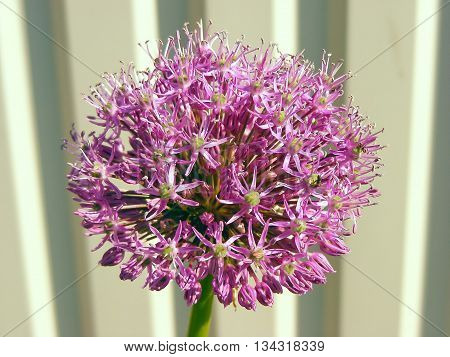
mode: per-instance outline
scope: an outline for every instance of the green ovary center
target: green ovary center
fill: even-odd
[[[159,189],[160,197],[163,199],[168,199],[171,197],[173,190],[173,189],[170,185],[166,184],[162,184]]]
[[[325,105],[327,102],[327,98],[322,96],[323,97],[318,98],[320,99],[318,100],[321,105]]]
[[[224,258],[226,257],[228,252],[227,247],[223,244],[217,244],[214,249],[214,256],[220,258]]]
[[[168,246],[164,248],[162,253],[163,253],[164,256],[170,256],[172,254],[173,250],[173,248],[169,246]]]
[[[362,146],[360,145],[359,145],[352,149],[353,156],[354,154],[354,159],[359,159],[361,156],[363,152],[364,151]]]
[[[286,274],[291,275],[293,274],[295,270],[295,266],[291,263],[284,265],[284,272],[285,270]]]
[[[155,150],[153,153],[153,159],[155,159],[155,160],[163,157],[164,156],[164,152],[161,150]]]
[[[281,111],[278,117],[278,121],[280,124],[284,122],[286,116],[284,111]]]
[[[259,261],[264,258],[264,251],[260,248],[256,248],[251,254],[251,259],[255,261]]]
[[[212,101],[215,103],[225,104],[227,100],[226,96],[223,94],[217,94],[217,93],[212,96]]]
[[[332,201],[333,199],[333,206],[335,209],[339,209],[342,208],[343,205],[341,201],[342,200],[340,196],[333,196]]]
[[[251,191],[245,195],[244,198],[247,203],[253,207],[253,206],[257,206],[260,202],[260,194],[256,191]]]
[[[289,147],[292,152],[296,153],[302,148],[303,144],[303,143],[299,138],[295,138],[290,142]]]
[[[320,184],[321,180],[321,179],[320,175],[316,174],[312,174],[308,179],[308,184],[312,187],[316,187]]]
[[[294,229],[293,227],[294,232],[299,233],[301,233],[305,231],[306,229],[306,222],[302,220],[298,219],[297,218],[294,222]]]
[[[182,84],[188,80],[188,76],[185,74],[183,74],[179,76],[178,77],[177,79],[180,84]]]
[[[199,137],[195,137],[193,141],[193,145],[195,149],[199,149],[200,148],[204,145],[205,141],[203,138]]]

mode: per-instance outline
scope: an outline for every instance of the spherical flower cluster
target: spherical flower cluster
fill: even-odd
[[[362,207],[373,204],[370,199],[378,194],[371,184],[379,167],[377,135],[354,106],[333,104],[343,93],[343,83],[350,75],[336,75],[342,63],[332,64],[326,54],[318,70],[300,54],[295,56],[278,53],[276,45],[254,50],[240,41],[229,45],[226,33],[209,34],[200,27],[191,32],[185,27],[185,47],[179,33],[164,46],[160,44],[157,58],[152,58],[152,68],[138,73],[131,65],[117,74],[105,74],[103,83],[97,85],[85,99],[96,108],[96,115],[88,118],[100,130],[89,134],[72,130],[70,147],[76,152],[77,160],[71,166],[68,188],[81,206],[77,211],[89,236],[102,236],[98,247],[109,245],[100,262],[104,266],[121,265],[120,279],[133,280],[145,274],[145,286],[152,290],[163,290],[173,280],[183,292],[188,305],[196,304],[202,293],[201,281],[211,274],[214,295],[225,306],[238,303],[246,309],[255,309],[257,304],[272,306],[275,293],[282,293],[284,289],[301,296],[311,290],[314,284],[325,284],[327,274],[334,271],[324,255],[341,255],[350,252],[343,239],[354,231]]]

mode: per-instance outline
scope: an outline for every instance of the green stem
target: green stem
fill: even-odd
[[[209,331],[211,320],[211,315],[213,298],[212,283],[212,277],[213,276],[209,275],[201,281],[202,289],[202,294],[200,300],[192,307],[191,314],[187,336],[190,337],[205,337],[209,336]]]

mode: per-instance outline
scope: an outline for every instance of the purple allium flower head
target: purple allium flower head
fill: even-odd
[[[86,99],[96,110],[96,115],[87,118],[100,129],[90,134],[71,130],[72,147],[78,158],[71,166],[68,188],[81,206],[77,211],[88,236],[102,235],[97,249],[106,244],[110,246],[99,263],[108,266],[121,264],[121,280],[133,280],[145,274],[145,287],[160,291],[173,281],[182,289],[188,305],[196,304],[202,293],[201,281],[211,274],[213,292],[224,306],[231,304],[254,310],[258,302],[268,307],[273,304],[273,295],[286,289],[296,294],[305,294],[316,284],[324,284],[328,273],[335,272],[323,254],[338,255],[349,253],[345,238],[353,233],[362,207],[371,205],[378,192],[372,185],[380,165],[377,153],[381,148],[373,125],[367,123],[350,101],[343,106],[335,102],[343,93],[343,84],[349,74],[337,75],[341,63],[333,64],[325,53],[318,70],[300,54],[295,56],[278,53],[275,45],[255,50],[241,42],[229,44],[226,33],[211,33],[200,26],[192,32],[185,27],[186,44],[183,48],[180,34],[159,47],[157,57],[152,57],[152,68],[138,73],[132,65],[117,74],[105,74],[103,83],[95,87]]]

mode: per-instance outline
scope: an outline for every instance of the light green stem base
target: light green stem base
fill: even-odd
[[[212,283],[212,277],[213,276],[209,275],[201,281],[202,289],[202,294],[200,300],[192,307],[189,325],[187,335],[189,337],[208,337],[210,328],[212,307],[213,298]]]

